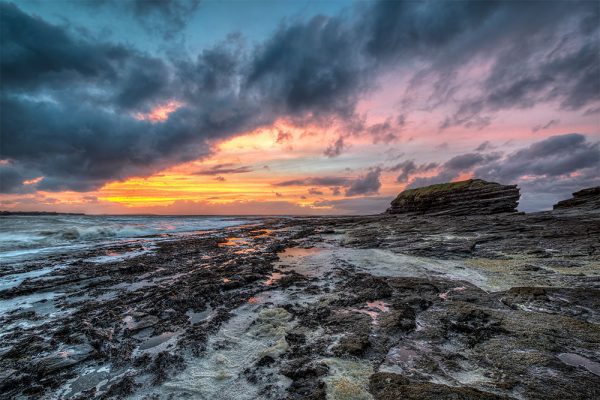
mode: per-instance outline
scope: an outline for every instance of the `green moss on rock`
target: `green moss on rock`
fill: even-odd
[[[470,188],[474,189],[483,187],[489,183],[480,179],[468,179],[470,180],[437,184],[418,188],[408,189],[400,193],[392,203],[405,198],[418,198],[426,196],[441,195],[445,193],[462,190]]]

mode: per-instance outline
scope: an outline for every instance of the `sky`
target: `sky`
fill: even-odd
[[[582,188],[600,185],[600,1],[340,1],[80,0],[0,1],[0,210],[83,212],[93,214],[367,214],[383,212],[398,193],[410,187],[475,178],[520,186],[522,211],[544,210]]]

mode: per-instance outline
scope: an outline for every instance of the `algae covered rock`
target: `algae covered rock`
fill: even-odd
[[[501,213],[511,213],[516,211],[520,195],[517,185],[504,185],[479,179],[470,179],[465,181],[437,184],[419,188],[409,189],[402,192],[392,201],[391,206],[385,213],[392,214],[419,214],[442,215],[485,215]]]

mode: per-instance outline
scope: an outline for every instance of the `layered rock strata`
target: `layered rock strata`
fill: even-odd
[[[554,210],[568,210],[573,209],[600,210],[600,186],[597,187],[587,188],[574,193],[572,198],[566,200],[560,201],[553,206]]]
[[[389,214],[417,214],[440,215],[484,215],[516,212],[520,194],[517,185],[504,185],[479,179],[471,179],[464,181],[439,184],[418,188],[405,190],[398,195],[396,199],[392,201],[391,206],[385,213]]]

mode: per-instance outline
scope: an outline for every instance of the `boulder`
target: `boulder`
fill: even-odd
[[[520,196],[519,189],[516,185],[504,185],[479,179],[470,179],[465,181],[438,184],[403,191],[392,201],[391,206],[385,213],[390,214],[417,214],[440,215],[485,215],[501,213],[515,213]]]
[[[587,210],[600,210],[600,186],[597,187],[587,188],[574,193],[572,198],[566,200],[560,201],[552,207],[555,210],[584,209]]]

